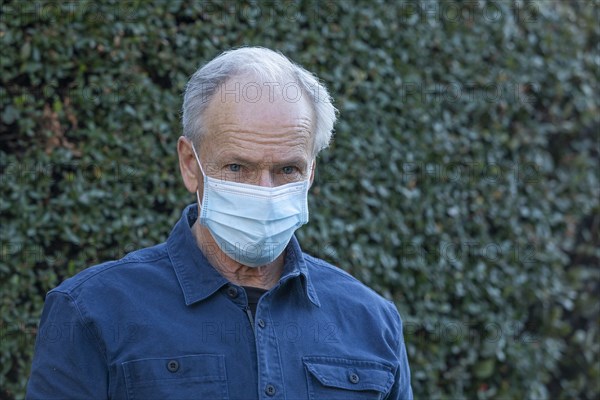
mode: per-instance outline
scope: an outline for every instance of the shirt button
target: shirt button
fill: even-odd
[[[265,328],[266,324],[264,320],[263,319],[259,319],[258,322],[259,327],[261,328]]]
[[[355,384],[359,382],[359,377],[356,373],[352,373],[349,375],[349,379],[351,383]]]
[[[276,392],[275,386],[271,384],[268,384],[265,388],[265,393],[269,396],[274,396]]]
[[[232,298],[236,298],[238,295],[238,291],[235,287],[231,286],[229,288],[228,286],[227,292],[228,296]]]
[[[173,373],[179,370],[179,365],[178,361],[174,360],[171,360],[167,362],[167,370]]]

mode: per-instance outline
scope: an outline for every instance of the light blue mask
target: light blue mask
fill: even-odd
[[[194,146],[191,146],[203,175],[204,189],[202,201],[200,201],[199,192],[196,192],[200,208],[199,223],[207,227],[219,247],[227,256],[244,265],[251,267],[262,266],[271,262],[281,255],[296,230],[308,221],[308,212],[307,195],[309,187],[309,179],[274,187],[266,187],[221,180],[209,177],[204,172]]]

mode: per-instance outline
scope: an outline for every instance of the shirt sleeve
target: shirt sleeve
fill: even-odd
[[[85,321],[79,308],[70,295],[60,292],[50,292],[46,299],[36,340],[34,357],[27,389],[26,399],[84,399],[106,399],[108,390],[108,376],[106,358],[97,334],[90,323]]]
[[[386,399],[389,400],[413,400],[413,395],[410,378],[410,370],[407,355],[405,343],[403,335],[402,322],[400,317],[394,306],[395,315],[397,316],[399,326],[398,337],[397,354],[399,365],[395,374],[394,384]]]

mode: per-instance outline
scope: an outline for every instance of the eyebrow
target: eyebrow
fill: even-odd
[[[238,163],[244,165],[256,166],[264,162],[263,160],[257,161],[253,159],[246,158],[237,154],[233,154],[229,155],[226,155],[220,159],[229,161],[232,163]],[[275,166],[298,165],[306,165],[309,163],[303,157],[299,156],[293,156],[288,159],[276,160],[277,161],[270,160],[269,165]]]

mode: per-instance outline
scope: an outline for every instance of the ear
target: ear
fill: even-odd
[[[198,163],[194,154],[190,140],[183,136],[178,138],[177,149],[179,161],[180,172],[186,189],[191,193],[195,193],[198,189],[199,184],[202,180],[202,175],[199,168]]]

